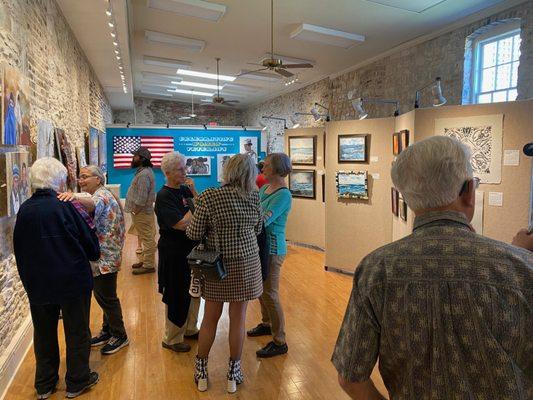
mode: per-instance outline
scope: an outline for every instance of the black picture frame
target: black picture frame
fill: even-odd
[[[289,175],[288,181],[289,185],[289,189],[293,197],[297,198],[312,199],[316,199],[316,171],[312,170],[294,169]],[[297,183],[293,181],[298,174],[310,175],[312,182],[312,192],[310,193],[301,189],[296,187]]]
[[[346,135],[338,135],[338,163],[368,163],[369,157],[369,134],[350,134]],[[364,154],[363,158],[348,158],[342,155],[342,143],[343,139],[353,139],[355,138],[363,138],[364,144]]]
[[[299,166],[316,166],[316,159],[317,135],[311,136],[292,136],[288,137],[289,157],[291,160],[292,165]],[[309,140],[312,147],[312,160],[306,161],[301,161],[302,155],[296,154],[296,149],[291,145],[291,141],[293,144],[296,140],[300,140],[305,139]]]

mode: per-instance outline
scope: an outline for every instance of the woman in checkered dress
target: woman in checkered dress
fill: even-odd
[[[202,287],[202,296],[206,300],[205,312],[199,335],[198,354],[196,358],[195,379],[201,392],[207,389],[207,364],[208,356],[216,334],[217,324],[222,312],[224,302],[229,302],[230,330],[230,355],[228,377],[228,392],[236,392],[236,385],[243,382],[240,361],[243,345],[247,302],[260,297],[263,289],[257,235],[261,232],[262,222],[262,214],[255,180],[258,173],[253,159],[245,154],[239,154],[232,157],[225,166],[223,175],[224,187],[213,189],[208,189],[197,198],[195,214],[187,230],[187,236],[193,240],[200,240],[206,236],[206,248],[221,252],[228,276],[220,281],[204,281]]]

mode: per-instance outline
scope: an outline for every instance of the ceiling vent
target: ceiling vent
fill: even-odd
[[[226,12],[226,6],[205,1],[199,0],[148,0],[148,7],[154,9],[166,12],[170,12],[181,15],[193,17],[215,22],[218,22]]]
[[[189,69],[192,64],[191,62],[173,59],[164,58],[148,56],[143,56],[143,63],[147,65],[162,67],[176,70],[177,69]]]
[[[205,46],[205,42],[201,40],[193,39],[169,34],[153,31],[146,30],[145,33],[145,37],[147,41],[154,43],[162,44],[175,47],[184,49],[195,52],[201,52]]]
[[[291,38],[299,40],[314,42],[340,47],[347,49],[352,47],[365,41],[365,36],[341,31],[314,25],[303,23],[298,26],[298,28],[291,33]]]

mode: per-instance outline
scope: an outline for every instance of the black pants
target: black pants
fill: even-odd
[[[120,301],[117,296],[117,273],[111,273],[109,274],[105,274],[94,277],[94,296],[103,311],[103,323],[102,330],[109,333],[113,336],[118,337],[122,337],[126,336]]]
[[[30,307],[34,329],[34,348],[36,363],[35,387],[38,393],[45,393],[53,388],[59,379],[58,372],[60,359],[57,330],[60,310],[62,314],[65,335],[67,371],[65,378],[67,391],[79,391],[87,384],[89,377],[90,334],[89,321],[91,294],[87,295],[58,304],[39,305],[30,303]]]

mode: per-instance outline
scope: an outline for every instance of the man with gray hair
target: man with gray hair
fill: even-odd
[[[391,398],[420,399],[533,399],[531,373],[533,354],[533,255],[529,251],[475,234],[470,224],[474,212],[476,187],[479,181],[473,177],[469,150],[457,140],[442,136],[436,136],[421,141],[409,147],[399,155],[392,168],[392,181],[416,215],[412,235],[378,249],[363,259],[355,273],[353,289],[332,359],[338,372],[340,385],[354,399],[382,399],[369,378],[378,357],[380,371]]]

